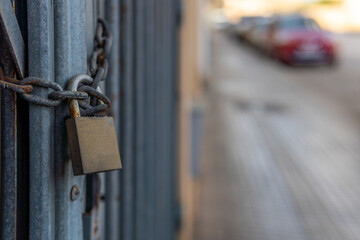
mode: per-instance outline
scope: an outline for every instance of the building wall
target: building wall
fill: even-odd
[[[181,228],[179,235],[179,240],[191,240],[193,232],[195,214],[195,193],[196,183],[191,170],[191,127],[191,116],[195,99],[200,93],[200,87],[199,60],[198,42],[199,14],[199,2],[194,0],[182,0],[182,23],[180,31],[180,73],[179,90],[180,92],[179,123],[179,197],[181,202],[182,220]]]

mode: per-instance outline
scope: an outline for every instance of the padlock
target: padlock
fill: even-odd
[[[69,148],[71,157],[74,175],[85,175],[100,172],[115,170],[122,168],[115,129],[113,119],[112,117],[81,117],[80,114],[79,102],[75,99],[69,99],[71,118],[66,120],[67,131]],[[72,91],[77,91],[79,84],[83,83],[91,86],[93,79],[89,76],[84,74],[80,74],[75,76],[70,80],[68,89]]]

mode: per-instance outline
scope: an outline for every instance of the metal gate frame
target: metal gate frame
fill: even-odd
[[[91,196],[89,185],[95,184],[91,177],[73,176],[66,138],[65,120],[69,115],[66,102],[53,109],[26,103],[9,90],[1,90],[1,194],[0,227],[1,239],[67,240],[80,239],[131,239],[162,240],[175,239],[176,234],[175,223],[177,205],[176,193],[177,83],[177,34],[178,0],[31,0],[2,0],[0,12],[2,33],[9,27],[8,16],[12,17],[10,30],[15,30],[24,38],[23,56],[14,56],[14,51],[7,51],[13,43],[2,34],[0,41],[0,64],[5,74],[19,77],[31,75],[56,82],[65,89],[68,81],[73,75],[87,72],[87,62],[91,51],[97,16],[102,15],[109,22],[114,38],[106,90],[112,101],[112,113],[114,117],[124,170],[100,174],[101,188],[95,199],[97,203],[91,211],[85,213],[86,202]],[[34,89],[38,95],[47,96],[47,89]],[[23,71],[19,71],[17,59],[25,63]]]

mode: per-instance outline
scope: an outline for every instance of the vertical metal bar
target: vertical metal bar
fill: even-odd
[[[165,98],[166,99],[165,103],[164,118],[165,122],[164,131],[164,140],[167,145],[164,155],[166,178],[166,183],[164,193],[166,197],[166,203],[164,207],[165,208],[164,212],[166,213],[164,217],[167,225],[164,235],[167,239],[173,239],[173,228],[174,224],[172,216],[172,187],[172,179],[171,164],[173,160],[171,154],[172,143],[171,138],[171,118],[172,110],[171,112],[172,102],[172,92],[171,85],[172,81],[171,72],[171,67],[172,67],[170,42],[172,30],[171,25],[171,8],[170,10],[171,1],[163,1],[163,19],[165,19],[163,32],[164,36],[165,47],[164,56],[164,62],[166,62],[168,66],[165,70],[164,74],[164,78]]]
[[[17,97],[15,93],[9,90],[2,89],[1,92],[1,199],[0,218],[1,224],[0,239],[6,239],[15,240],[18,236],[17,232],[18,228],[17,223],[17,186],[18,188],[17,174]],[[4,74],[8,76],[15,76],[15,64],[13,64],[14,56],[8,49],[10,44],[12,44],[9,31],[13,31],[10,26],[16,24],[15,15],[13,11],[12,5],[9,1],[0,3],[1,24],[0,47],[0,63]],[[7,33],[7,38],[5,33]]]
[[[144,129],[145,120],[144,116],[145,92],[144,84],[145,70],[145,59],[146,55],[145,48],[145,39],[144,30],[146,25],[144,12],[145,10],[143,0],[136,0],[135,3],[135,56],[135,129],[135,175],[136,179],[135,184],[135,193],[136,197],[135,201],[135,239],[147,239],[145,224],[146,209],[145,194],[146,189],[145,186],[145,168],[144,164],[145,150],[145,136]]]
[[[17,217],[16,219],[17,192],[16,194],[17,186],[17,173],[16,156],[17,158],[16,149],[16,135],[17,131],[16,126],[16,94],[12,91],[3,89],[1,92],[1,161],[1,239],[15,240],[17,235],[16,223]],[[4,74],[9,74],[12,72],[4,69]]]
[[[134,130],[133,92],[134,92],[133,83],[133,66],[134,58],[133,54],[134,50],[133,43],[133,0],[123,0],[121,6],[122,11],[120,28],[122,29],[121,36],[121,65],[123,66],[120,78],[124,80],[121,83],[121,89],[123,96],[123,102],[121,115],[123,124],[121,129],[122,135],[121,143],[123,167],[124,171],[121,174],[122,188],[121,186],[122,196],[122,203],[121,207],[122,217],[122,230],[121,235],[124,240],[130,240],[134,239],[134,220],[135,222],[134,213],[134,138],[133,134]]]
[[[85,177],[85,197],[84,195],[85,203],[85,210],[83,214],[83,238],[87,240],[102,239],[105,237],[105,216],[105,204],[100,198],[101,195],[104,195],[105,190],[104,177],[104,173],[89,175]],[[99,17],[104,18],[104,13],[103,8],[104,0],[86,0],[85,7],[86,5],[86,12],[85,16],[86,20],[85,28],[86,36],[87,58],[89,60],[93,52],[94,46],[94,37],[97,25],[97,18]]]
[[[171,145],[170,136],[171,128],[170,130],[171,116],[171,88],[170,90],[171,78],[169,72],[170,72],[171,64],[169,44],[169,39],[171,31],[170,27],[169,4],[170,1],[166,1],[162,0],[162,18],[164,23],[163,26],[162,33],[164,45],[162,54],[164,63],[168,65],[163,71],[164,103],[163,118],[164,122],[163,131],[163,140],[166,145],[164,151],[163,168],[165,181],[163,190],[164,200],[163,210],[164,214],[163,219],[166,226],[163,231],[163,239],[172,239],[171,234],[173,225],[170,217],[171,209],[170,201],[171,191],[171,171],[170,164],[172,160],[170,155]]]
[[[176,211],[175,196],[175,185],[176,149],[175,145],[176,143],[176,108],[176,90],[175,67],[176,61],[175,59],[177,55],[176,50],[174,46],[175,37],[177,32],[177,27],[175,21],[176,17],[175,6],[175,1],[167,1],[165,13],[168,20],[166,22],[166,32],[169,32],[171,34],[166,34],[167,48],[167,61],[169,64],[167,75],[167,87],[168,99],[169,99],[167,107],[168,122],[167,131],[167,137],[169,145],[167,155],[168,161],[167,159],[168,165],[167,166],[169,175],[168,184],[168,212],[167,216],[169,220],[169,226],[168,230],[169,239],[175,239],[175,215]]]
[[[29,105],[29,110],[30,164],[30,239],[54,239],[54,185],[52,155],[52,115],[53,111],[51,108],[33,105]],[[29,75],[38,77],[53,81],[54,79],[54,72],[53,15],[53,6],[51,0],[35,0],[28,2],[28,11],[29,67]],[[46,96],[48,91],[45,89],[35,89],[36,94]]]
[[[17,226],[21,226],[17,232],[17,239],[25,239],[29,238],[29,206],[30,202],[29,175],[30,174],[29,170],[30,166],[29,161],[29,103],[18,97],[17,125],[18,129],[17,142],[20,147],[17,152],[18,175],[17,178],[18,182],[17,187]],[[24,64],[25,62],[24,74],[27,73],[27,43],[28,38],[27,23],[28,25],[27,16],[27,0],[15,0],[15,11],[21,33],[24,40]]]
[[[172,175],[171,184],[172,218],[174,222],[173,234],[175,234],[180,226],[180,205],[179,200],[177,195],[178,191],[178,170],[177,172],[178,160],[178,118],[179,105],[178,98],[178,60],[179,56],[178,49],[178,33],[179,29],[178,28],[181,20],[180,4],[181,4],[180,0],[171,0],[172,5],[170,10],[171,20],[171,32],[172,32],[170,41],[171,57],[171,90],[172,98],[171,105],[172,103],[171,116],[172,116],[171,123],[171,160],[172,158],[171,167],[171,177]]]
[[[104,239],[106,234],[106,220],[105,222],[106,216],[106,205],[105,200],[100,198],[98,206],[94,206],[92,212],[91,216],[93,220],[94,224],[95,223],[91,232],[93,233],[97,233],[98,234],[93,234],[93,238],[91,239]],[[106,11],[106,2],[109,2],[105,0],[97,0],[97,5],[95,13],[96,14],[92,17],[95,19],[100,18],[105,19]],[[106,190],[106,188],[109,188],[106,183],[107,174],[103,172],[96,175],[99,177],[100,183],[100,187],[99,192],[100,196],[105,196]],[[101,87],[105,89],[105,92],[109,86],[109,81],[105,81],[101,83]],[[95,177],[95,175],[91,176],[88,177]],[[112,172],[108,173],[112,175]]]
[[[146,184],[147,182],[146,193],[147,209],[146,211],[147,239],[151,240],[155,239],[154,227],[155,225],[155,203],[154,199],[156,195],[154,178],[155,174],[155,167],[154,163],[156,158],[155,153],[155,116],[155,96],[154,91],[156,87],[155,81],[154,70],[155,59],[154,56],[155,44],[154,37],[155,39],[154,24],[154,14],[155,0],[145,0],[146,6],[146,69],[146,90],[145,94],[146,100],[146,143],[146,159],[145,163],[146,173]]]
[[[0,1],[0,24],[3,32],[3,36],[7,36],[3,40],[7,43],[7,47],[2,50],[8,51],[12,57],[13,63],[16,67],[18,76],[23,79],[25,71],[25,45],[15,13],[15,1]]]
[[[157,168],[160,173],[157,175],[161,177],[158,180],[159,191],[158,208],[159,217],[158,228],[158,239],[171,239],[170,232],[172,224],[169,217],[170,209],[169,202],[170,190],[170,170],[169,166],[170,160],[170,140],[169,136],[170,132],[170,110],[169,106],[171,102],[169,84],[171,81],[169,74],[170,63],[169,58],[168,37],[171,32],[168,27],[169,19],[167,14],[168,10],[168,1],[160,0],[158,5],[159,7],[159,36],[160,38],[158,42],[159,46],[159,56],[161,65],[159,65],[159,85],[161,89],[159,96],[160,107],[159,120],[160,124],[159,129],[160,136],[159,143],[160,141],[159,155],[160,162]],[[166,65],[166,68],[161,67]]]
[[[158,159],[159,159],[157,167],[158,174],[155,175],[158,177],[157,181],[158,191],[157,207],[156,207],[159,218],[157,224],[157,239],[173,239],[173,224],[171,200],[172,191],[171,186],[172,175],[171,174],[171,121],[172,93],[171,84],[172,80],[170,71],[171,67],[171,51],[170,47],[171,25],[171,14],[169,1],[159,0],[158,9],[158,23],[155,25],[158,27],[157,36],[159,36],[159,40],[157,40],[159,55],[158,78],[159,94],[157,94],[158,98],[159,118],[159,132]]]
[[[177,1],[173,0],[168,2],[168,11],[169,20],[168,27],[170,33],[168,38],[169,50],[169,54],[168,52],[170,66],[169,69],[169,92],[170,96],[169,107],[169,113],[170,117],[169,122],[169,140],[170,144],[169,151],[169,171],[170,175],[169,184],[170,189],[169,192],[170,196],[169,201],[169,205],[170,233],[170,239],[176,239],[177,218],[179,209],[176,199],[176,189],[177,187],[176,182],[177,176],[176,172],[177,150],[177,110],[178,112],[177,103],[177,80],[176,75],[177,55],[177,31],[178,33],[177,24],[177,13],[176,9],[177,5]]]
[[[73,176],[73,172],[68,150],[65,125],[65,120],[69,115],[68,106],[65,102],[56,108],[55,121],[55,140],[54,144],[56,191],[56,211],[55,215],[56,231],[56,239],[62,240],[83,239],[83,224],[82,220],[84,187],[84,176]],[[65,0],[61,1],[54,1],[55,33],[55,61],[56,71],[55,80],[65,89],[69,79],[74,75],[80,73],[86,73],[87,69],[87,54],[85,24],[85,4],[83,0]],[[78,188],[80,191],[72,201],[70,198],[72,189]]]
[[[155,212],[155,239],[163,240],[163,232],[165,227],[163,217],[164,215],[163,210],[164,198],[162,190],[166,179],[164,178],[165,174],[163,170],[163,153],[165,146],[163,140],[163,125],[164,123],[162,117],[164,107],[164,103],[165,99],[163,97],[164,92],[163,85],[163,78],[162,73],[164,65],[162,57],[163,39],[162,33],[163,20],[161,15],[162,13],[162,3],[160,0],[156,0],[154,17],[155,19],[155,76],[154,82],[156,87],[155,90],[155,121],[156,125],[155,144],[155,154],[156,154],[154,166],[155,168]]]
[[[109,70],[106,88],[106,94],[110,97],[112,104],[112,112],[114,119],[115,130],[117,131],[118,143],[120,143],[120,82],[119,62],[120,58],[119,45],[120,19],[119,21],[120,9],[120,1],[116,0],[110,0],[106,2],[106,13],[105,15],[113,34],[113,42],[112,49],[109,61]],[[119,213],[120,203],[120,173],[117,171],[106,173],[106,186],[105,209],[106,213],[105,228],[105,239],[110,240],[116,240],[120,239],[120,217]]]
[[[29,236],[28,227],[28,164],[28,146],[27,142],[28,136],[28,108],[23,103],[19,104],[18,98],[15,93],[7,90],[2,90],[1,105],[2,116],[1,121],[2,130],[1,139],[1,196],[0,223],[1,221],[0,239],[22,239]],[[27,21],[26,16],[26,4],[20,0],[15,1],[1,1],[0,6],[0,24],[1,28],[0,43],[0,64],[5,75],[10,76],[15,76],[17,69],[17,76],[21,78],[25,72],[25,58],[26,46],[22,35],[27,33],[26,28]],[[16,148],[19,142],[22,146],[21,149]]]

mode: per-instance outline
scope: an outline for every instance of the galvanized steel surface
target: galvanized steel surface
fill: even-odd
[[[90,97],[89,104],[86,102],[82,102],[81,107],[84,108],[82,112],[86,116],[103,115],[110,111],[110,99],[101,93],[101,89],[99,87],[100,82],[105,80],[108,72],[108,64],[106,55],[109,55],[113,40],[107,24],[103,19],[98,18],[96,32],[94,39],[95,45],[89,61],[88,71],[90,76],[83,74],[77,74],[71,79],[68,87],[70,90],[64,91],[60,85],[50,80],[43,79],[38,77],[28,77],[20,81],[3,75],[2,69],[0,69],[0,87],[4,89],[8,89],[18,93],[25,100],[33,104],[50,107],[54,107],[59,105],[64,100],[70,99],[70,106],[76,105],[76,109],[80,109],[77,100],[83,101],[88,97]],[[34,90],[33,86],[54,90],[46,96],[44,93],[40,96],[35,94],[29,94]],[[76,81],[81,79],[83,84],[92,86],[82,86],[78,88]],[[31,85],[31,88],[23,86],[21,85]],[[73,83],[76,83],[76,87],[73,87]],[[87,97],[83,98],[85,92]],[[8,36],[3,39],[7,40]],[[17,59],[14,59],[16,64]],[[24,73],[20,72],[21,76]],[[78,93],[78,91],[83,92],[83,93]]]
[[[25,54],[26,56],[25,49],[25,45],[16,16],[15,15],[14,8],[10,1],[0,1],[0,23],[1,27],[4,32],[4,36],[7,42],[8,49],[12,57],[17,70],[18,74],[21,79],[25,76]]]
[[[134,188],[135,174],[134,151],[134,100],[134,52],[135,50],[133,45],[134,39],[133,35],[134,27],[133,23],[134,5],[134,1],[130,0],[122,0],[121,5],[122,13],[120,21],[120,42],[121,46],[120,55],[121,70],[120,74],[121,82],[122,103],[121,110],[121,135],[120,148],[122,153],[123,169],[124,169],[121,173],[121,193],[122,197],[121,202],[121,235],[122,239],[127,240],[134,239],[135,230],[134,226],[135,220],[134,212],[135,204],[135,193]]]
[[[135,70],[134,79],[134,111],[135,119],[134,134],[135,138],[134,145],[134,155],[135,169],[134,173],[136,177],[134,186],[135,190],[135,210],[134,214],[135,218],[135,230],[136,228],[134,239],[146,239],[147,235],[146,228],[146,209],[147,205],[146,196],[146,169],[144,164],[145,158],[145,122],[146,121],[145,114],[145,109],[146,105],[145,98],[145,84],[146,79],[145,64],[145,30],[147,26],[145,19],[145,5],[143,0],[136,0],[134,7],[134,24],[135,46],[135,56],[134,66]]]
[[[111,111],[114,118],[114,123],[117,133],[118,143],[120,147],[120,69],[119,71],[120,65],[120,47],[120,27],[119,29],[120,21],[120,1],[116,0],[105,1],[105,9],[106,11],[105,16],[113,35],[113,45],[109,57],[109,70],[105,87],[106,91],[106,95],[110,97],[112,107]],[[120,172],[116,171],[112,172],[106,173],[105,182],[105,220],[104,225],[105,235],[105,239],[110,240],[116,240],[120,239],[120,228],[121,224],[120,211]],[[121,148],[120,150],[120,156],[122,156]]]
[[[0,234],[0,239],[10,239],[21,238],[28,235],[28,223],[27,219],[28,215],[26,211],[28,202],[28,174],[23,172],[24,169],[28,170],[27,160],[28,150],[27,146],[23,146],[19,151],[18,147],[18,143],[23,143],[24,138],[27,138],[26,133],[19,132],[18,123],[24,124],[28,122],[25,118],[18,122],[18,116],[27,118],[27,109],[22,105],[18,104],[18,99],[15,93],[9,90],[3,90],[1,93],[1,185]],[[19,17],[19,23],[14,13],[19,13],[18,8],[11,5],[10,1],[2,1],[0,10],[1,14],[0,56],[0,63],[4,74],[14,77],[17,71],[21,77],[25,69],[20,70],[18,65],[25,61],[21,52],[25,50],[22,35],[19,28],[21,25],[23,31],[26,20],[25,17]],[[22,130],[27,130],[27,127],[20,126]],[[23,87],[25,91],[29,87]],[[21,193],[17,189],[22,189]]]
[[[55,170],[55,177],[56,211],[55,215],[56,239],[61,240],[83,239],[83,218],[84,182],[85,178],[82,176],[74,177],[68,151],[66,136],[65,121],[69,114],[68,108],[68,104],[63,103],[56,108],[55,115],[54,158]],[[85,5],[83,0],[65,0],[63,1],[54,1],[54,6],[55,42],[55,50],[56,82],[65,88],[70,78],[76,74],[87,72],[87,51],[85,29]],[[75,201],[71,201],[70,196],[71,190],[76,184],[80,190],[79,196]]]
[[[1,145],[1,213],[1,239],[15,239],[17,235],[17,185],[17,165],[16,161],[17,157],[17,136],[16,117],[17,113],[16,98],[16,94],[9,90],[4,89],[1,93]]]
[[[155,103],[155,75],[154,60],[155,48],[154,50],[155,42],[155,34],[154,30],[155,26],[154,18],[155,14],[155,7],[156,5],[155,0],[147,0],[145,4],[146,27],[145,32],[146,41],[145,56],[145,72],[146,80],[144,83],[146,91],[145,92],[145,98],[146,106],[144,109],[145,113],[145,140],[146,144],[145,146],[146,158],[144,162],[144,166],[146,170],[145,175],[146,187],[145,200],[147,205],[145,215],[146,224],[145,229],[147,236],[149,240],[155,239],[155,220],[156,212],[154,207],[156,195],[155,188],[155,166],[154,164],[156,160],[155,145],[155,141],[154,136],[156,135],[155,122],[156,124],[155,113],[156,106]]]
[[[53,156],[52,148],[53,134],[53,117],[51,109],[45,107],[34,105],[29,106],[29,116],[30,160],[30,204],[29,208],[30,214],[30,220],[29,239],[40,240],[49,240],[54,239],[55,235],[54,214],[55,216],[54,187],[54,180],[52,156]],[[29,74],[33,76],[46,79],[49,81],[54,81],[54,43],[53,8],[52,1],[48,0],[36,0],[28,2],[28,26]],[[47,96],[47,89],[38,88],[32,91],[39,96]]]
[[[68,150],[64,123],[69,114],[69,105],[63,101],[54,109],[31,105],[31,126],[38,122],[45,125],[44,129],[32,128],[31,133],[31,156],[39,156],[37,163],[32,160],[32,205],[36,199],[40,199],[40,205],[33,208],[30,217],[32,239],[56,239],[63,240],[92,238],[105,235],[105,239],[127,239],[166,240],[175,238],[174,224],[175,174],[176,91],[175,76],[176,52],[175,8],[177,0],[170,1],[160,0],[131,0],[85,1],[76,0],[54,1],[52,6],[49,1],[38,0],[28,4],[29,26],[37,36],[30,40],[33,49],[29,54],[31,71],[39,75],[34,76],[53,81],[55,72],[55,81],[63,89],[74,74],[87,74],[87,61],[91,56],[96,24],[96,17],[105,15],[113,34],[113,47],[108,61],[109,69],[105,89],[113,104],[112,112],[115,121],[124,169],[120,172],[106,173],[105,193],[96,205],[100,209],[93,209],[84,215],[85,199],[85,178],[73,176]],[[81,88],[87,93],[61,92],[35,88],[42,95],[57,100],[75,97],[81,99],[92,92],[87,89]],[[102,69],[98,76],[92,75],[97,79],[95,84],[105,85],[97,80],[105,78],[106,70]],[[35,165],[40,163],[42,173],[35,172]],[[101,209],[104,203],[106,210],[104,223]],[[89,62],[95,69],[98,61],[93,60]],[[42,153],[36,153],[34,149],[42,149]],[[35,232],[35,225],[42,231]],[[47,72],[40,71],[45,65]],[[103,189],[96,194],[104,194]],[[80,103],[83,107],[88,108],[86,104]],[[42,7],[35,10],[37,4]],[[99,34],[96,39],[102,39]],[[49,50],[43,52],[40,48]],[[38,57],[40,64],[36,65]],[[99,51],[98,57],[103,54]],[[91,183],[86,183],[90,188]]]
[[[58,84],[52,81],[36,77],[27,77],[21,80],[17,80],[16,78],[7,77],[2,73],[2,69],[0,67],[0,88],[4,89],[8,89],[19,94],[19,96],[28,102],[37,105],[49,107],[55,107],[59,105],[62,101],[70,99],[83,100],[87,99],[90,96],[85,91],[81,92],[79,89],[72,91],[65,90]],[[46,94],[38,95],[32,93],[35,87],[40,87],[53,91]],[[94,93],[94,95],[101,94],[100,90],[99,93]]]

